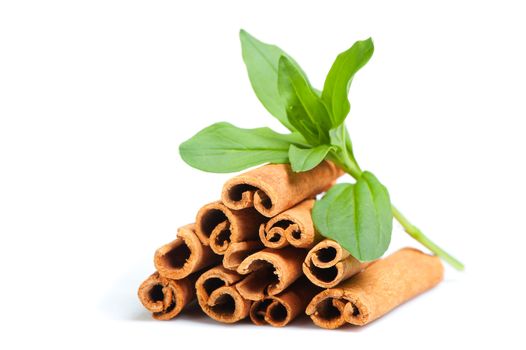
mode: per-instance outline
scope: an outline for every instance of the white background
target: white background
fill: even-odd
[[[524,158],[526,57],[524,9],[519,1],[425,2],[389,1],[295,2],[176,1],[3,1],[0,6],[0,296],[1,349],[38,347],[71,348],[102,347],[168,349],[213,346],[235,348],[339,347],[344,348],[455,348],[479,345],[524,348],[524,262],[526,199]],[[357,76],[350,91],[352,107],[348,123],[356,155],[363,168],[371,170],[389,187],[393,202],[426,233],[467,265],[461,274],[447,267],[444,283],[366,327],[325,331],[302,319],[285,328],[255,327],[247,322],[231,326],[218,324],[195,311],[170,322],[153,321],[137,300],[136,287],[153,270],[152,255],[158,246],[173,239],[177,227],[192,221],[199,206],[216,198],[227,175],[207,174],[188,167],[178,156],[178,145],[205,126],[222,119],[243,127],[269,126],[284,131],[253,95],[241,57],[237,33],[241,27],[266,42],[279,44],[299,62],[319,88],[335,56],[358,40],[373,36],[376,49],[371,61]],[[418,246],[396,225],[391,250],[408,244]]]

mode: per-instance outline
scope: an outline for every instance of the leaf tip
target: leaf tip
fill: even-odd
[[[298,168],[293,165],[291,165],[291,168],[294,173],[298,173],[302,172],[302,170]]]
[[[187,152],[188,148],[186,147],[189,140],[186,140],[186,141],[180,144],[178,148],[178,152],[181,159],[187,164],[192,167],[194,167],[192,164],[191,160],[189,157]]]
[[[363,41],[366,45],[367,45],[369,50],[374,51],[374,42],[372,38],[373,37],[370,37]]]
[[[294,70],[294,66],[289,58],[285,55],[281,55],[279,58],[278,63],[278,79],[279,79],[281,75],[285,74],[285,72],[289,72],[292,70]]]

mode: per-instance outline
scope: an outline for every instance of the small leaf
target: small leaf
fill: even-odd
[[[293,127],[288,120],[286,111],[279,94],[278,87],[278,67],[280,56],[287,56],[300,72],[302,70],[295,61],[277,46],[264,43],[255,38],[245,31],[241,29],[240,34],[240,38],[242,49],[242,54],[253,90],[264,107],[286,127],[291,131],[295,131]]]
[[[330,139],[330,143],[336,148],[347,152],[347,157],[352,161],[356,162],[354,156],[353,151],[352,144],[349,133],[344,122],[337,127],[329,131]]]
[[[392,228],[392,217],[391,206],[388,191],[376,178],[372,173],[365,171],[355,184],[338,184],[332,187],[321,200],[316,202],[312,212],[313,221],[321,234],[326,237],[336,241],[352,255],[361,261],[368,261],[376,259],[382,256],[389,246]]]
[[[311,170],[319,164],[324,160],[328,153],[333,147],[329,145],[322,145],[312,148],[303,149],[291,144],[289,150],[288,154],[292,169],[295,172],[301,172]]]
[[[321,99],[316,92],[311,86],[304,74],[286,57],[282,56],[279,62],[278,79],[279,92],[287,108],[287,115],[289,122],[293,125],[296,130],[300,132],[309,143],[314,146],[330,143],[329,131],[331,128],[331,120],[328,111]]]
[[[291,144],[301,145],[305,146],[305,141],[299,133],[294,133],[286,135],[277,133],[268,128],[242,129],[225,122],[220,122],[203,129],[194,136],[180,145],[179,150],[182,159],[192,167],[205,171],[219,173],[226,173],[239,171],[254,166],[265,163],[289,163],[288,151]]]
[[[358,41],[348,50],[338,55],[331,68],[326,78],[322,94],[322,98],[326,103],[332,113],[332,126],[335,127],[343,123],[350,110],[350,104],[348,98],[348,94],[351,82],[354,76],[370,59],[374,51],[374,46],[371,38],[363,41]]]

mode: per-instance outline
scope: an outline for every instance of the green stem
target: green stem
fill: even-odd
[[[402,226],[407,233],[413,238],[419,242],[430,250],[438,256],[447,262],[457,270],[463,270],[464,266],[461,262],[449,254],[436,244],[429,239],[422,231],[415,226],[392,204],[392,211],[393,215],[396,219]]]
[[[432,241],[419,229],[415,226],[392,204],[392,212],[394,217],[409,235],[452,266],[458,270],[463,270],[464,266],[461,262],[453,257]],[[344,147],[340,157],[340,154],[336,155],[335,159],[339,166],[347,173],[357,180],[357,179],[361,177],[362,172],[353,156],[349,152],[348,148]],[[344,133],[344,141],[346,147],[347,145],[347,140]]]
[[[343,142],[342,149],[343,157],[339,158],[343,160],[344,170],[354,178],[356,179],[361,177],[362,171],[356,161],[352,152],[352,148],[350,145],[350,140],[348,136],[346,127],[343,124],[341,135]]]

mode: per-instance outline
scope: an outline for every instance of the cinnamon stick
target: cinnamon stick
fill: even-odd
[[[362,263],[352,256],[336,242],[332,240],[325,239],[312,248],[307,255],[303,267],[303,272],[310,281],[316,285],[325,288],[331,288],[336,286],[342,281],[347,279],[359,272],[369,265],[369,263]]]
[[[355,325],[365,325],[382,316],[399,305],[438,284],[443,278],[443,267],[438,257],[429,255],[412,248],[404,248],[383,259],[374,262],[362,272],[343,282],[335,288],[325,290],[314,297],[307,307],[306,312],[316,325],[325,328],[336,328],[342,326],[345,322]]]
[[[195,297],[195,293],[194,284],[197,278],[196,273],[186,278],[178,280],[174,280],[163,277],[156,271],[140,285],[138,292],[138,297],[145,308],[152,313],[153,318],[160,320],[168,320],[173,318],[179,314],[187,304],[189,304]]]
[[[219,265],[203,273],[198,279],[195,284],[198,302],[202,310],[211,318],[224,323],[234,323],[248,316],[250,309],[251,302],[243,298],[234,286],[244,277],[233,271],[229,270],[224,267]]]
[[[309,282],[306,278],[302,277],[295,282],[283,292],[274,296],[268,296],[261,300],[253,303],[250,310],[250,317],[252,322],[257,325],[269,324],[276,327],[281,327],[287,325],[299,315],[304,312],[305,308],[314,295],[322,289]]]
[[[244,275],[249,275],[235,286],[243,297],[249,300],[261,300],[268,295],[276,295],[282,292],[302,275],[301,266],[306,254],[306,250],[289,247],[276,250],[268,248],[248,256],[238,267],[237,272]]]
[[[228,269],[235,271],[244,259],[245,259],[250,255],[262,249],[264,245],[259,241],[246,241],[242,242],[234,242],[230,244],[224,255],[223,260],[223,266]]]
[[[178,229],[177,238],[173,241],[157,249],[154,256],[154,264],[158,272],[164,277],[175,279],[181,279],[186,277],[192,273],[212,265],[217,264],[221,259],[213,253],[210,247],[204,246],[196,235],[194,224],[189,224]]]
[[[259,213],[253,208],[248,208],[240,210],[233,210],[223,205],[219,200],[208,204],[204,206],[198,211],[196,219],[196,234],[204,245],[209,245],[216,254],[224,255],[231,242],[239,242],[243,241],[254,240],[258,238],[258,229],[261,223],[265,222],[266,218]]]
[[[222,201],[227,207],[237,210],[254,206],[263,216],[272,217],[288,209],[307,198],[312,198],[317,194],[327,190],[332,184],[343,172],[331,162],[324,161],[310,171],[297,173],[293,172],[289,164],[271,164],[260,167],[237,176],[229,180],[224,184],[222,192]]]
[[[273,248],[282,248],[290,244],[291,245],[300,248],[309,248],[322,238],[317,232],[312,221],[311,212],[315,202],[313,199],[308,199],[285,211],[277,215],[268,221],[265,225],[260,225],[259,234],[260,239],[266,247]]]

